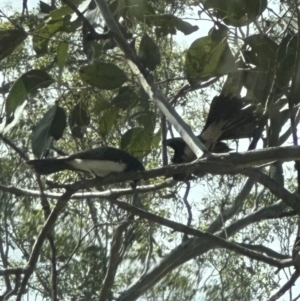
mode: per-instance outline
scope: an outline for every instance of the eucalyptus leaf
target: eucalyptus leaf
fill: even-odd
[[[68,53],[69,44],[66,42],[59,42],[57,49],[57,66],[58,64],[59,71],[60,77],[64,68]]]
[[[227,42],[223,29],[218,30],[214,30],[212,34],[208,36],[200,38],[194,41],[186,53],[185,68],[186,75],[188,80],[191,85],[194,85],[202,81],[207,80],[213,77],[225,75],[232,72],[236,70],[234,58],[230,49]]]
[[[2,60],[11,54],[27,37],[27,33],[22,29],[1,29],[0,32],[0,61]]]
[[[152,71],[155,70],[156,66],[160,64],[161,60],[159,48],[158,47],[154,41],[149,35],[145,34],[144,34],[141,40],[139,49],[138,54],[142,61],[145,67]]]
[[[148,154],[151,150],[152,138],[152,134],[147,130],[141,127],[138,127],[130,129],[123,135],[122,136],[120,145],[121,149],[125,150],[133,155],[137,157],[142,157]]]
[[[96,62],[96,63],[82,67],[79,71],[79,74],[83,82],[100,89],[112,90],[121,87],[128,79],[126,75],[123,70],[122,70],[117,66],[111,63]]]
[[[50,75],[46,72],[42,70],[30,70],[15,81],[7,97],[5,107],[7,120],[11,119],[16,109],[21,106],[28,94],[33,92],[40,88],[46,88],[50,86],[54,81]]]
[[[42,157],[45,151],[50,145],[52,138],[56,140],[60,139],[66,126],[66,114],[63,108],[62,108],[57,105],[55,105],[49,109],[40,120],[36,125],[33,131],[32,140],[32,146],[33,154],[38,158]]]
[[[74,136],[79,138],[83,138],[84,135],[83,128],[89,125],[90,123],[90,118],[86,105],[82,102],[78,102],[71,111],[69,117],[69,124],[71,131]]]
[[[125,110],[131,107],[133,107],[138,103],[139,99],[138,95],[136,93],[132,87],[126,86],[120,88],[117,96],[114,97],[111,104],[123,110]]]
[[[48,50],[48,44],[50,40],[51,37],[62,28],[64,23],[63,20],[55,20],[57,21],[53,21],[46,24],[42,24],[37,27],[34,35],[32,40],[33,42],[33,48],[38,57],[39,56],[46,54]]]
[[[103,113],[99,123],[99,129],[102,135],[105,136],[111,131],[113,127],[116,123],[118,118],[118,113],[119,109],[114,107],[110,109],[109,109]]]

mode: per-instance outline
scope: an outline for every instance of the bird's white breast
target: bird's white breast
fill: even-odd
[[[126,169],[126,164],[121,162],[117,162],[106,160],[91,160],[76,159],[72,160],[67,163],[72,166],[75,169],[88,172],[95,175],[100,176],[98,177],[103,177],[113,172],[122,172]]]

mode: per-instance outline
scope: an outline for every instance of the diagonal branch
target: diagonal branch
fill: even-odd
[[[249,169],[247,170],[241,172],[241,173],[247,176],[248,176],[257,182],[258,182],[270,190],[274,195],[280,199],[281,199],[288,205],[299,212],[300,206],[296,204],[299,203],[299,197],[289,191],[280,185],[274,180],[265,174],[258,170],[253,169]]]
[[[110,11],[107,2],[104,0],[95,0],[109,29],[110,29],[116,42],[125,55],[128,60],[128,63],[133,73],[137,75],[142,85],[149,96],[156,104],[169,121],[175,128],[183,139],[195,154],[198,159],[204,154],[207,156],[212,156],[207,149],[193,133],[190,128],[182,119],[157,87],[151,74],[142,64],[134,49],[132,48],[124,37]]]
[[[267,255],[274,258],[281,259],[290,259],[290,256],[279,253],[263,245],[254,245],[242,243],[238,244],[244,247],[261,253],[265,253]]]
[[[275,294],[267,301],[273,301],[277,300],[282,296],[286,293],[285,292],[289,290],[294,284],[299,277],[300,275],[298,272],[294,272],[294,273],[287,283]]]
[[[133,301],[150,289],[169,273],[176,268],[193,258],[200,256],[213,249],[216,248],[216,244],[208,239],[195,237],[197,238],[190,238],[184,245],[180,245],[174,249],[162,259],[160,263],[154,266],[135,283],[130,286],[127,290],[122,293],[118,300],[119,301]],[[281,201],[268,207],[263,208],[230,225],[227,229],[220,231],[215,235],[225,237],[225,231],[228,237],[232,236],[240,230],[255,222],[261,221],[267,219],[280,217],[286,205]],[[292,264],[291,260],[287,262],[282,261],[283,265],[291,266]]]
[[[111,203],[133,214],[151,221],[170,228],[176,231],[197,237],[201,239],[207,240],[219,247],[225,248],[232,251],[266,263],[273,266],[280,268],[283,266],[283,263],[274,259],[250,250],[243,247],[234,243],[227,241],[220,237],[211,234],[207,232],[203,232],[189,227],[183,224],[175,222],[169,219],[165,218],[159,216],[143,210],[128,203],[114,199],[108,199]]]
[[[219,230],[220,230],[224,223],[228,220],[234,215],[241,209],[244,202],[250,193],[255,182],[251,179],[247,179],[247,180],[240,192],[235,199],[232,205],[223,212],[220,214],[218,216],[211,224],[207,230],[207,232],[213,233]]]
[[[120,262],[120,250],[122,243],[122,237],[123,233],[126,229],[131,221],[130,219],[129,219],[117,227],[114,234],[111,246],[111,250],[110,255],[108,267],[103,284],[99,299],[99,301],[105,301],[109,299],[109,296],[114,283],[115,276]]]

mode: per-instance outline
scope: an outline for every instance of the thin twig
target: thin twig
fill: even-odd
[[[300,275],[298,272],[294,272],[294,273],[287,283],[281,287],[281,289],[271,297],[268,301],[273,301],[277,300],[282,296],[291,288],[299,277]]]
[[[187,227],[189,227],[191,226],[192,218],[192,212],[191,207],[188,201],[188,197],[190,190],[190,183],[188,180],[186,183],[186,190],[183,199],[185,205],[187,209],[188,215]],[[183,239],[183,241],[186,241],[188,239],[188,235],[186,234],[184,234]]]

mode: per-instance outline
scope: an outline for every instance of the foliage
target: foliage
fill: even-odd
[[[281,147],[290,142],[299,121],[299,79],[298,30],[293,27],[300,13],[291,1],[243,0],[236,1],[212,0],[194,1],[172,0],[123,0],[107,1],[120,30],[127,40],[128,50],[124,49],[99,15],[93,4],[70,0],[40,2],[40,7],[21,13],[0,9],[0,68],[1,72],[0,121],[0,212],[1,300],[31,298],[37,295],[39,300],[181,300],[266,300],[283,286],[294,270],[290,257],[297,228],[296,218],[299,213],[282,199],[282,191],[292,199],[298,189],[297,172],[289,161],[294,160],[288,152],[279,160],[268,162],[269,147]],[[244,96],[265,116],[267,125],[259,129],[262,136],[257,148],[266,148],[265,165],[251,162],[251,167],[258,167],[277,188],[273,189],[240,172],[233,174],[207,174],[189,183],[154,177],[140,182],[147,191],[138,194],[122,182],[107,186],[90,187],[73,195],[63,185],[89,179],[90,175],[68,172],[53,174],[50,179],[35,174],[25,162],[34,156],[40,158],[69,154],[98,146],[111,146],[123,149],[140,159],[148,170],[161,167],[165,151],[164,140],[174,134],[172,120],[166,120],[153,99],[163,93],[183,120],[198,133],[204,126],[213,96],[220,94]],[[207,236],[201,238],[175,231],[170,220],[200,231],[206,231],[231,243],[232,248],[219,245]],[[137,58],[140,70],[148,70],[150,80],[154,78],[156,90],[147,89],[137,73],[127,63],[131,55]],[[254,253],[276,260],[279,267],[282,260],[290,260],[283,272],[275,273],[276,267],[256,257]],[[234,153],[247,149],[249,142],[245,139],[240,141],[228,141]],[[180,43],[184,35],[190,37],[190,46],[184,52]],[[143,211],[164,218],[169,227],[164,227],[158,219],[143,215]],[[131,213],[130,203],[143,210],[139,215]],[[252,253],[246,256],[235,246],[242,246]],[[86,13],[77,19],[74,8]],[[47,228],[47,223],[54,217],[55,227]],[[188,225],[189,205],[192,213],[192,222]],[[208,24],[211,29],[207,34],[202,27]]]

